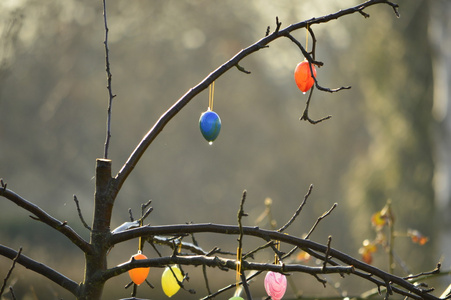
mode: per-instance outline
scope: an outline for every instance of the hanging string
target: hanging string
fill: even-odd
[[[142,253],[142,248],[143,242],[142,243],[142,238],[140,235],[139,239],[138,252],[138,253]],[[143,224],[143,220],[141,219],[139,223],[139,227],[141,227]]]
[[[275,253],[275,260],[274,264],[278,265],[279,264],[279,260],[278,253]],[[277,245],[275,245],[277,250],[278,250],[279,253],[280,251],[280,241],[276,241],[275,243]]]
[[[210,84],[209,89],[209,104],[208,109],[212,111],[213,111],[214,92],[215,81],[214,83],[214,81]]]
[[[307,24],[306,29],[306,50],[308,53],[308,43],[309,29],[308,31],[309,27],[309,24]]]
[[[241,273],[242,255],[242,251],[240,247],[238,247],[237,250],[236,268],[236,287],[238,290],[240,279]]]

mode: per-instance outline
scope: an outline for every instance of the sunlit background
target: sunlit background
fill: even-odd
[[[138,218],[141,204],[151,199],[154,210],[147,221],[154,225],[193,222],[236,224],[236,214],[243,189],[247,191],[245,224],[270,228],[267,217],[257,224],[267,197],[273,200],[271,212],[278,225],[283,225],[298,208],[311,183],[314,188],[307,205],[288,232],[300,236],[308,232],[318,217],[338,202],[337,209],[319,224],[310,239],[324,244],[332,236],[332,246],[358,258],[362,241],[376,237],[369,219],[391,199],[395,217],[397,265],[394,272],[400,276],[432,270],[440,260],[445,271],[451,269],[450,158],[449,109],[451,5],[448,1],[399,0],[401,18],[397,19],[390,6],[378,5],[365,11],[372,16],[366,19],[359,13],[312,27],[317,39],[316,59],[325,63],[316,76],[322,86],[333,88],[350,85],[352,89],[333,94],[314,91],[309,116],[315,120],[332,114],[331,119],[315,126],[299,120],[307,99],[294,84],[293,70],[303,57],[296,45],[282,38],[242,61],[241,66],[250,71],[249,76],[234,68],[216,81],[214,109],[222,119],[222,131],[211,147],[199,133],[199,115],[208,108],[208,91],[199,95],[172,120],[149,148],[119,194],[114,211],[112,227],[129,220],[128,208]],[[61,220],[65,220],[85,238],[90,236],[79,220],[72,196],[78,196],[85,219],[92,220],[95,159],[103,155],[107,108],[103,21],[101,1],[81,0],[1,0],[0,5],[0,176],[11,189]],[[110,156],[116,173],[142,138],[162,113],[188,90],[236,53],[264,36],[268,26],[274,31],[277,15],[283,26],[331,13],[358,4],[355,0],[292,1],[242,0],[212,1],[120,1],[107,1],[110,57],[114,95]],[[83,254],[59,234],[29,217],[28,213],[2,198],[0,214],[0,243],[17,250],[22,245],[24,254],[45,263],[76,281],[83,280]],[[292,278],[303,296],[357,295],[375,286],[352,278],[328,277],[327,289],[310,275],[297,274]],[[18,299],[72,299],[63,289],[18,265],[10,280]],[[185,268],[191,276],[187,287],[197,290],[196,296],[180,290],[172,299],[199,299],[207,294],[200,268]],[[197,235],[197,240],[207,251],[217,246],[227,251],[236,251],[236,236]],[[118,299],[128,297],[131,291],[123,288],[130,280],[125,273],[107,283],[103,299]],[[141,286],[137,294],[140,298],[163,299],[160,283],[161,269],[152,269],[148,279],[156,288]],[[137,251],[137,240],[115,247],[110,254],[109,267],[124,262]],[[212,269],[208,272],[214,292],[234,281],[236,275]],[[415,228],[430,239],[425,245],[414,244],[404,233]],[[389,262],[383,248],[374,254],[374,265],[387,271]],[[260,277],[250,286],[256,299],[265,297]],[[439,295],[451,281],[449,275],[433,282]],[[0,257],[0,279],[4,278],[12,262]],[[244,242],[246,252],[262,242],[250,238]],[[292,34],[305,45],[305,29]],[[270,262],[273,256],[268,250],[257,258]],[[143,250],[149,258],[158,255],[149,245]],[[294,291],[289,289],[286,297],[293,297]]]

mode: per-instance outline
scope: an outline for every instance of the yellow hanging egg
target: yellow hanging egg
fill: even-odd
[[[177,293],[180,288],[180,286],[177,280],[178,278],[178,281],[182,282],[183,278],[184,278],[180,269],[175,265],[174,265],[169,268],[167,266],[162,275],[162,279],[161,282],[164,293],[169,297],[171,297],[175,294]],[[176,275],[177,279],[174,277],[174,273]]]
[[[144,268],[135,268],[128,271],[129,275],[131,279],[135,284],[139,285],[145,281],[148,275],[150,269],[151,268],[148,267]],[[138,254],[133,255],[131,259],[138,260],[146,259],[148,258],[139,251]]]

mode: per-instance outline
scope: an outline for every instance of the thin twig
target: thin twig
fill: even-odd
[[[267,26],[267,27],[266,31],[265,36],[268,36],[270,33],[270,26]]]
[[[395,14],[399,19],[400,16],[399,9],[399,5],[389,1],[386,1],[384,2],[392,7]]]
[[[427,272],[422,272],[414,275],[410,275],[405,277],[403,277],[403,279],[408,280],[414,279],[419,277],[429,275],[436,274],[440,273],[441,263],[438,263],[435,269],[431,271]]]
[[[202,266],[202,270],[205,283],[208,294],[211,294],[212,293],[210,287],[207,273],[207,269],[206,266]]]
[[[141,218],[138,220],[141,222],[143,222],[145,218],[147,218],[153,210],[153,207],[149,207],[143,214]]]
[[[334,203],[334,204],[330,209],[317,219],[313,226],[312,227],[309,232],[306,236],[305,239],[309,239],[310,236],[320,221],[326,217],[336,208],[338,204],[336,203]]]
[[[247,259],[249,257],[253,257],[253,253],[254,254],[259,251],[265,249],[274,245],[275,241],[270,241],[266,243],[265,244],[260,246],[253,250],[252,250],[244,255],[243,254],[243,259]]]
[[[235,252],[223,251],[220,248],[216,247],[209,251],[206,251],[200,247],[195,245],[192,243],[181,241],[181,245],[182,249],[185,249],[189,251],[194,254],[210,256],[214,254],[231,255],[237,256]],[[172,247],[174,246],[172,242],[173,238],[171,236],[171,238],[160,236],[151,236],[153,237],[148,237],[146,238],[147,242],[155,244],[163,245]]]
[[[207,269],[206,266],[203,265],[202,267],[202,271],[204,279],[204,280],[208,294],[210,294],[212,293],[210,287],[207,273]],[[199,247],[198,243],[194,235],[195,234],[191,234],[192,242],[194,246]],[[208,253],[207,252],[207,256],[211,255],[210,253],[214,251],[216,251],[217,247],[216,247]]]
[[[318,281],[323,284],[323,287],[326,288],[327,280],[321,278],[316,274],[312,274],[317,280]]]
[[[313,60],[315,60],[316,48],[317,40],[315,35],[311,27],[309,26],[307,26],[307,30],[308,30],[312,38],[312,48],[311,53],[310,51]]]
[[[282,24],[279,20],[278,16],[276,16],[276,26],[275,33],[278,33]]]
[[[300,120],[304,120],[314,125],[326,120],[330,119],[332,116],[329,115],[318,120],[314,120],[310,118],[308,114],[311,100],[314,88],[315,87],[312,87],[309,94],[303,114],[300,119]]]
[[[359,11],[359,12],[363,17],[368,18],[371,16],[367,13],[366,13],[362,10]]]
[[[15,294],[13,289],[10,285],[9,289],[11,294],[12,299],[15,300],[16,300]]]
[[[133,289],[131,295],[133,297],[135,297],[137,292],[138,285],[134,283],[133,285]]]
[[[5,192],[7,187],[7,183],[4,182],[2,178],[0,178],[0,185],[3,190],[3,192]]]
[[[153,289],[156,288],[146,279],[145,281],[148,286]]]
[[[391,281],[390,283],[387,279],[385,282],[386,292],[385,300],[386,299],[388,299],[389,295],[392,295],[393,294],[393,290],[391,285]]]
[[[247,70],[239,64],[236,64],[237,69],[242,72],[246,74],[251,74],[251,72]]]
[[[240,229],[240,233],[238,238],[239,248],[242,249],[242,240],[243,234],[242,227],[243,229],[242,222],[242,217],[247,215],[244,211],[244,203],[246,198],[247,192],[248,191],[244,190],[242,196],[239,210],[237,214],[237,219],[238,225]]]
[[[330,236],[329,235],[328,239],[326,252],[324,258],[325,256],[324,262],[323,260],[323,265],[322,269],[325,270],[329,259],[329,253],[330,253],[332,237]]]
[[[214,298],[220,294],[228,290],[235,288],[237,285],[238,284],[234,283],[223,288],[212,294],[211,293],[205,297],[199,300],[205,300]],[[257,272],[247,278],[247,282],[261,274],[264,271],[257,271]],[[242,283],[243,282],[238,283],[241,285]]]
[[[312,191],[313,187],[313,185],[310,185],[307,193],[304,197],[304,199],[289,221],[283,226],[279,229],[276,231],[281,232],[282,232],[288,228],[294,221],[296,218],[300,213]]]
[[[106,0],[103,0],[103,15],[104,19],[105,37],[104,41],[105,57],[105,63],[107,78],[107,87],[109,99],[108,99],[107,122],[106,138],[104,148],[104,158],[107,159],[108,155],[109,146],[111,135],[111,115],[113,98],[117,96],[112,93],[112,76],[110,66],[109,52],[108,41],[108,37],[109,29],[107,23]]]
[[[324,63],[319,61],[315,61],[312,57],[297,39],[290,34],[286,32],[285,36],[291,40],[294,44],[296,44],[301,51],[304,57],[311,63],[320,67],[324,65]]]
[[[131,222],[134,222],[134,219],[131,208],[128,209],[129,215]]]
[[[85,228],[86,228],[90,231],[91,231],[91,227],[86,223],[83,217],[79,204],[78,197],[77,199],[76,195],[73,195],[74,202],[75,202],[78,214],[79,217],[81,221]]]
[[[250,292],[247,280],[245,275],[244,272],[241,272],[240,276],[241,278],[241,283],[244,289],[248,300],[252,300],[252,296]]]
[[[240,230],[238,239],[237,258],[236,265],[237,265],[236,269],[237,275],[241,276],[243,272],[242,269],[242,251],[243,237],[244,233],[243,232],[242,217],[247,216],[247,215],[244,211],[244,203],[246,199],[247,191],[245,190],[244,189],[240,203],[240,207],[239,210],[237,214],[237,219],[238,225]],[[244,283],[245,279],[243,279]]]
[[[149,207],[152,202],[152,200],[148,200],[146,203],[142,203],[141,206],[141,213],[142,217],[143,217],[146,213],[146,209]],[[144,218],[142,218],[140,218],[142,219]]]
[[[17,261],[17,260],[20,256],[22,251],[22,247],[20,247],[18,252],[17,253],[16,257],[14,258],[11,266],[9,270],[4,279],[3,285],[2,286],[0,290],[0,299],[2,295],[6,286],[8,280],[11,275]]]
[[[183,283],[186,279],[188,281],[189,277],[188,279],[187,273],[185,274],[182,270],[182,273],[184,277],[182,280],[183,281],[180,281],[172,268],[172,266],[170,265],[166,266],[168,267],[176,281],[180,288],[181,288],[186,291],[190,292],[191,294],[195,294],[195,291],[193,290],[187,290],[184,285]]]
[[[155,251],[159,257],[162,257],[162,254],[161,253],[155,245],[154,243],[148,240],[147,241],[152,247]]]

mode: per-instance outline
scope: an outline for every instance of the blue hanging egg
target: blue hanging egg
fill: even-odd
[[[211,144],[218,136],[221,128],[221,122],[220,118],[217,113],[214,112],[209,109],[208,110],[202,113],[200,117],[199,122],[200,130],[205,139]]]

